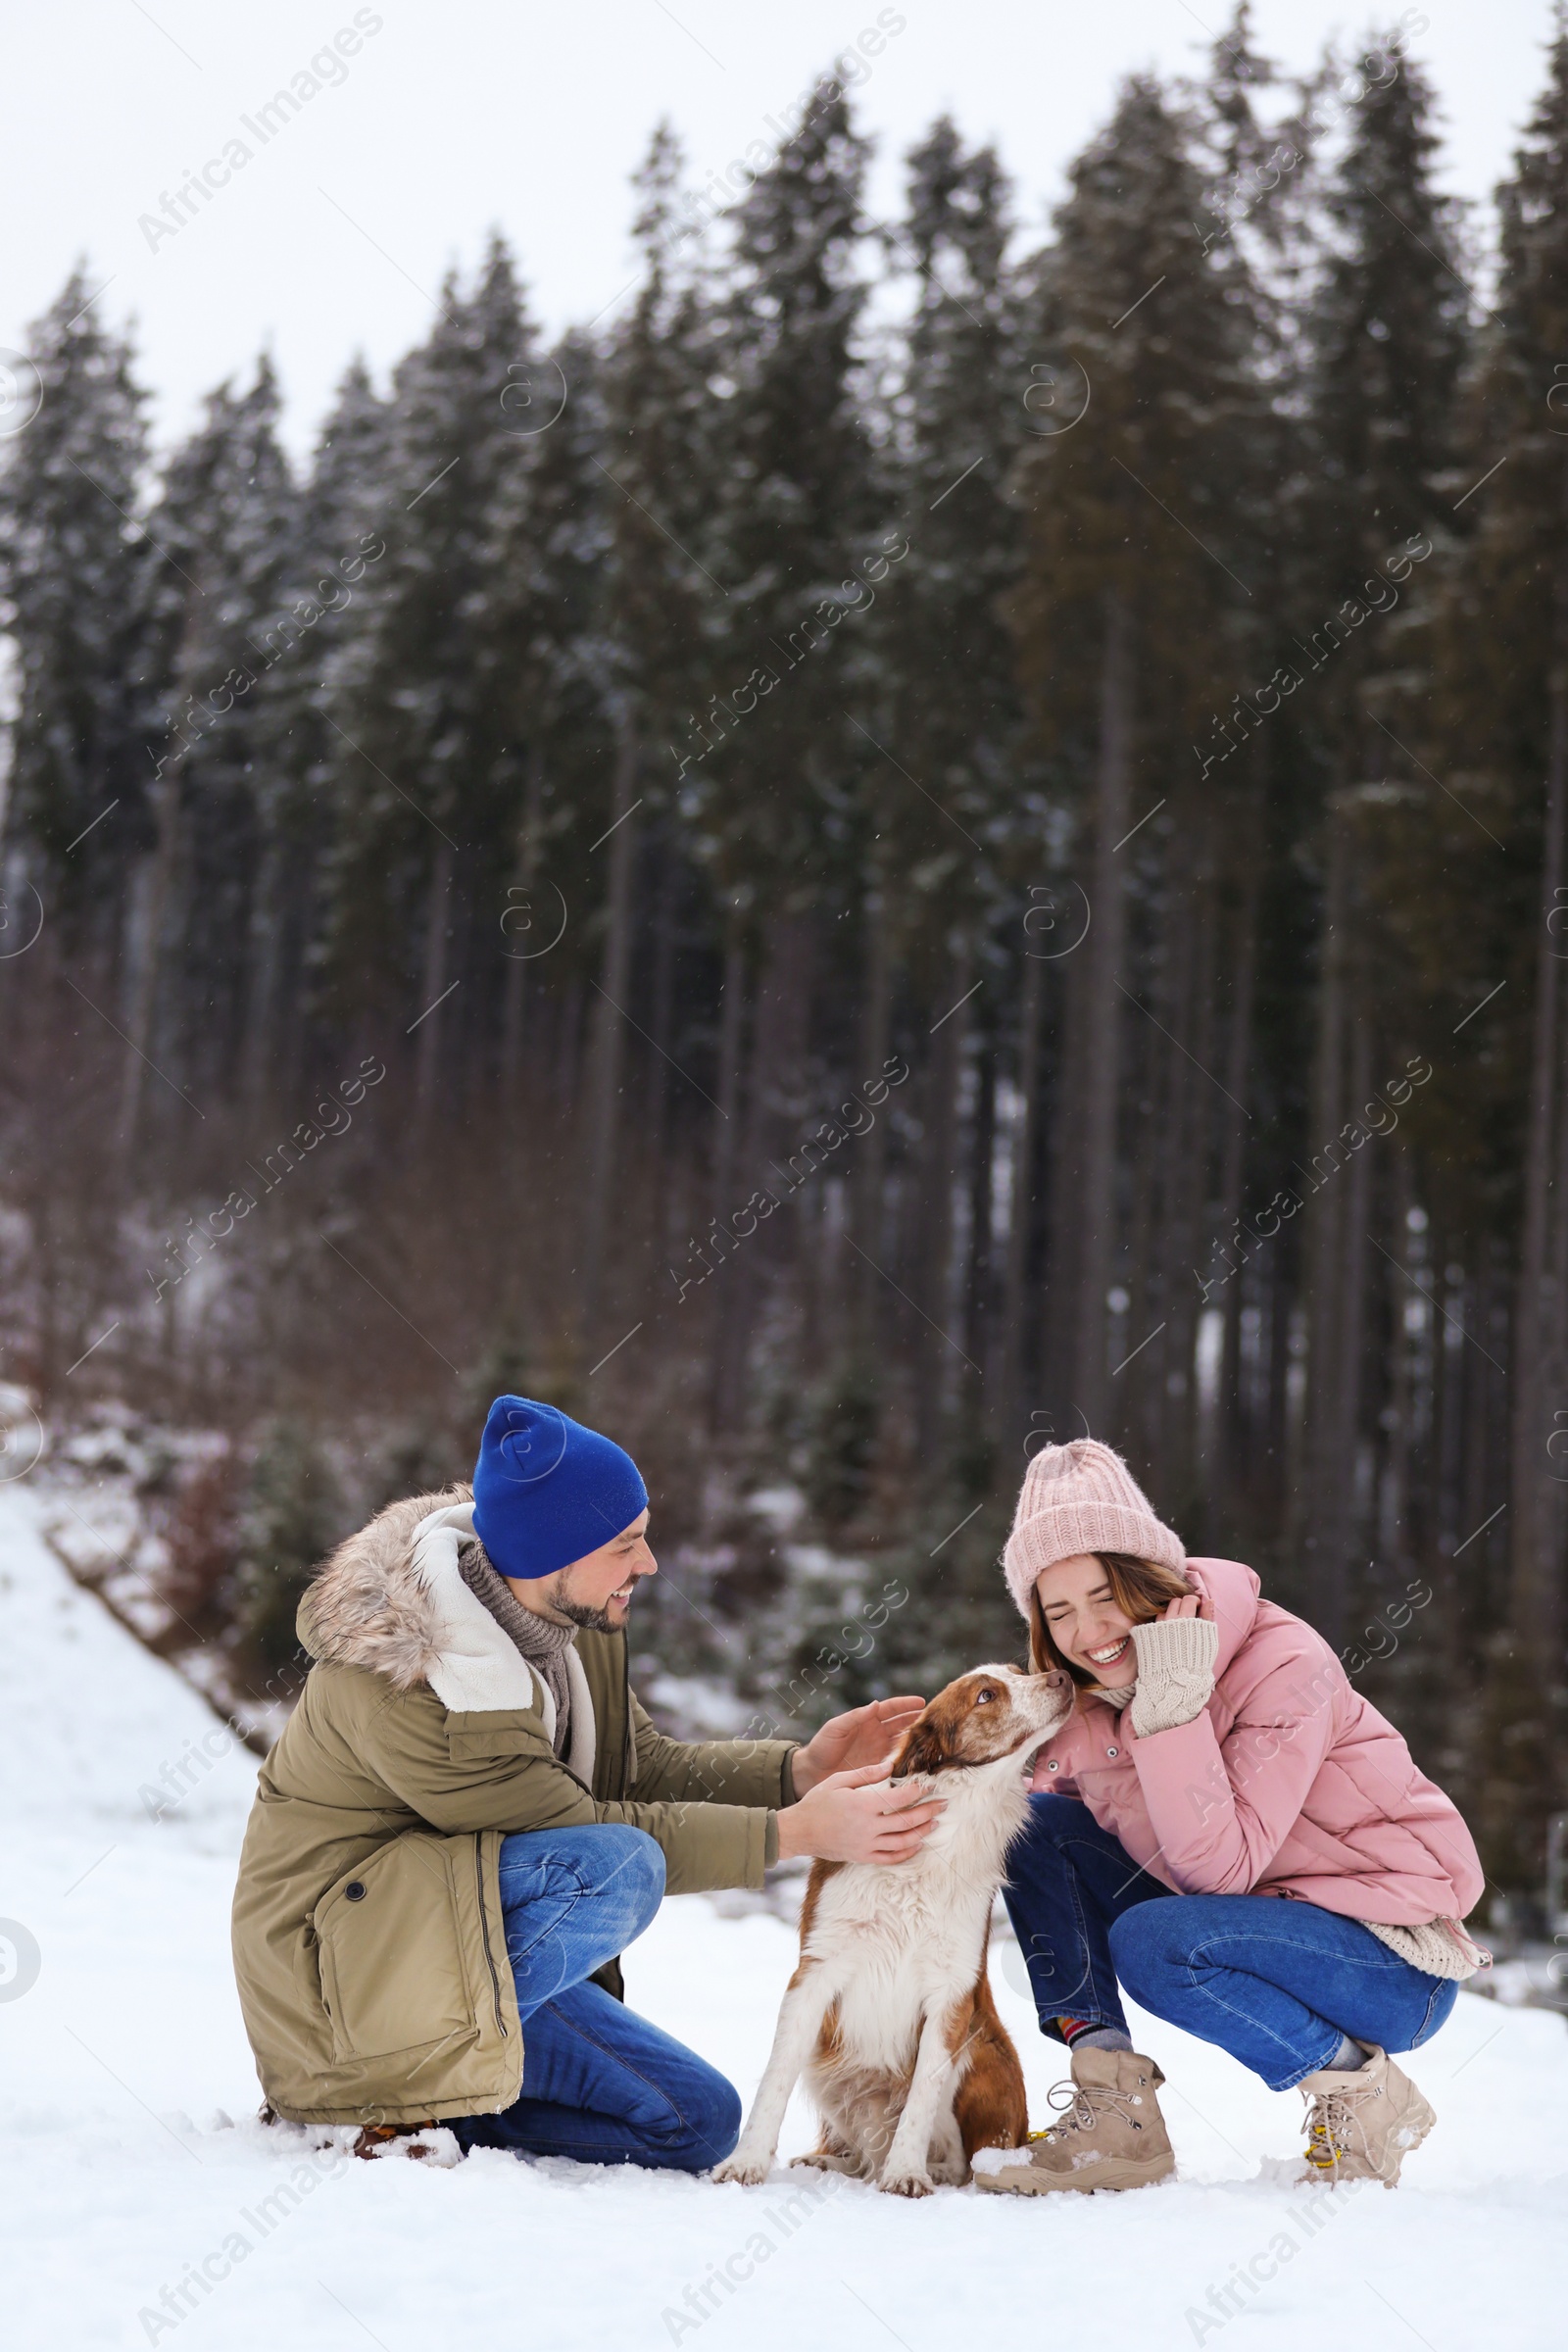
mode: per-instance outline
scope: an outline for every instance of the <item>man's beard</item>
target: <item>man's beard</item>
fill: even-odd
[[[576,1601],[558,1592],[554,1598],[554,1605],[559,1614],[581,1630],[592,1630],[612,1633],[622,1629],[612,1617],[608,1605],[596,1607]]]

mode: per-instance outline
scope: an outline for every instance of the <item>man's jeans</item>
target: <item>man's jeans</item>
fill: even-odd
[[[1415,1969],[1355,1921],[1303,1901],[1268,1896],[1177,1895],[1139,1867],[1079,1800],[1048,1794],[1032,1796],[1029,1825],[1008,1852],[1005,1901],[1030,1977],[1043,2033],[1059,2039],[1058,2015],[1126,2031],[1117,1981],[1151,2013],[1223,2048],[1277,2089],[1289,2088],[1330,2061],[1343,2035],[1399,2053],[1430,2039],[1453,2008],[1458,1985]]]
[[[587,1979],[649,1927],[664,1892],[664,1862],[660,1846],[640,1830],[607,1824],[505,1837],[500,1854],[500,1883],[507,1940],[524,2031],[523,2095],[501,2114],[455,2120],[451,2127],[465,2147],[493,2146],[516,2152],[699,2173],[723,2159],[737,2144],[741,2116],[739,2096],[723,2076]]]

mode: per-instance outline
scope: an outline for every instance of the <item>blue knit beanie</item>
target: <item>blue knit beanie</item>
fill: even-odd
[[[621,1534],[648,1507],[648,1491],[635,1464],[621,1447],[548,1404],[514,1396],[501,1396],[489,1409],[473,1480],[473,1528],[500,1574],[521,1580],[543,1578],[595,1550]]]

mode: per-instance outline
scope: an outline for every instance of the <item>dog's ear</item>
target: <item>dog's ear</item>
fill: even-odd
[[[928,1715],[920,1718],[906,1736],[895,1757],[892,1772],[893,1779],[933,1774],[940,1771],[950,1756],[939,1724]]]

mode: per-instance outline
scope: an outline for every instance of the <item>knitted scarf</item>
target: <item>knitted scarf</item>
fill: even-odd
[[[561,1758],[566,1751],[569,1725],[570,1690],[565,1667],[565,1652],[575,1639],[575,1626],[554,1624],[522,1606],[476,1541],[461,1545],[460,1570],[464,1580],[548,1687],[555,1704],[554,1752]]]

